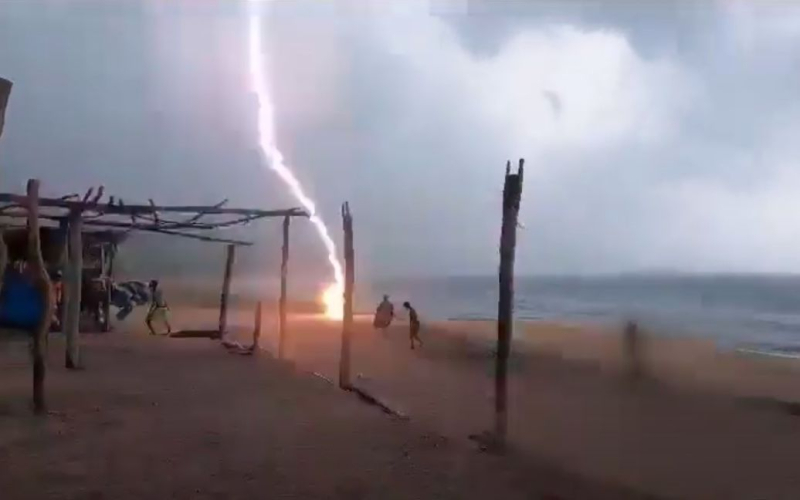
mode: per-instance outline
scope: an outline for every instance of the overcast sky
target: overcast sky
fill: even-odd
[[[501,193],[505,160],[527,158],[517,262],[519,273],[587,273],[648,270],[800,272],[800,5],[792,2],[546,2],[493,0],[365,1],[278,0],[262,6],[268,71],[276,104],[279,144],[340,241],[339,203],[348,199],[355,215],[360,276],[419,274],[491,274],[496,272]],[[0,186],[20,192],[27,177],[39,176],[49,194],[64,194],[103,182],[114,195],[141,200],[211,202],[227,197],[237,204],[275,207],[295,205],[256,151],[255,103],[247,76],[247,3],[4,0],[0,9],[0,75],[15,81],[0,151]],[[325,270],[324,253],[306,224],[298,223],[293,242],[305,270]],[[263,249],[269,263],[277,256],[279,224],[265,223],[254,237],[273,243]]]

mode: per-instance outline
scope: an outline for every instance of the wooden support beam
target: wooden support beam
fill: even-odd
[[[152,215],[155,210],[161,213],[176,213],[214,215],[234,215],[253,216],[262,218],[271,217],[308,217],[309,213],[299,208],[271,210],[235,208],[227,208],[220,206],[168,206],[140,205],[130,205],[122,203],[116,204],[95,204],[90,202],[94,200],[76,200],[56,198],[40,198],[40,207],[59,208],[71,210],[92,210],[106,214],[121,215]],[[25,204],[25,196],[9,193],[0,193],[0,203],[12,203],[21,205]]]
[[[110,318],[109,320],[110,307],[110,282],[107,272],[110,255],[110,244],[104,243],[100,245],[101,261],[100,275],[103,286],[103,296],[101,306],[102,307],[103,319],[101,327],[101,332],[108,332],[110,328]]]
[[[495,443],[501,450],[505,447],[507,432],[507,366],[513,332],[514,268],[516,241],[516,234],[521,197],[524,166],[524,160],[520,158],[518,171],[515,175],[510,172],[510,162],[507,164],[503,194],[502,224],[500,243],[499,291],[498,310],[498,333],[495,374],[495,424],[494,433]]]
[[[108,245],[108,251],[106,252],[107,266],[106,270],[104,312],[104,331],[108,333],[111,329],[110,310],[113,280],[114,262],[116,254],[116,244],[112,243]]]
[[[340,359],[339,386],[345,390],[351,386],[350,370],[351,366],[351,339],[353,319],[354,259],[353,236],[353,223],[349,205],[346,201],[342,207],[342,213],[344,236],[345,275],[343,308],[342,337]]]
[[[254,323],[253,336],[253,340],[251,349],[255,352],[259,349],[259,343],[261,334],[262,324],[262,301],[258,301],[256,305]]]
[[[209,242],[214,242],[231,244],[239,246],[250,246],[254,243],[248,241],[224,238],[203,235],[178,231],[167,229],[163,229],[153,225],[145,225],[121,222],[105,221],[84,221],[84,225],[89,226],[108,227],[149,232],[158,233]]]
[[[4,232],[3,228],[0,228],[0,292],[2,292],[3,285],[5,272],[8,265],[8,250],[7,246],[5,242]]]
[[[26,207],[28,211],[28,264],[32,272],[36,288],[40,295],[43,306],[40,318],[33,332],[32,347],[33,381],[33,408],[35,413],[40,414],[46,412],[46,406],[44,386],[46,371],[45,350],[46,338],[48,334],[53,314],[53,306],[52,285],[44,263],[41,248],[39,222],[38,218],[39,210],[38,202],[39,180],[31,179],[27,185]]]
[[[235,245],[229,244],[226,248],[226,260],[224,276],[220,302],[219,331],[219,338],[224,338],[227,327],[227,316],[231,281],[232,277],[232,273],[235,256]]]
[[[282,250],[281,273],[279,309],[279,336],[278,355],[279,359],[284,359],[287,339],[287,288],[288,270],[289,248],[289,239],[290,217],[285,217],[283,223],[283,243]]]
[[[2,138],[5,119],[5,112],[10,94],[13,85],[12,82],[3,78],[0,78],[0,136]],[[8,263],[8,251],[4,237],[4,230],[0,227],[0,291],[2,291],[2,286],[4,274]]]
[[[64,279],[65,306],[64,319],[62,327],[66,341],[65,367],[69,369],[76,369],[80,368],[79,346],[83,260],[82,229],[82,214],[78,211],[74,211],[69,214],[68,227],[68,262]]]
[[[13,84],[12,82],[6,79],[0,77],[0,137],[2,137],[3,133],[5,118],[5,113]]]

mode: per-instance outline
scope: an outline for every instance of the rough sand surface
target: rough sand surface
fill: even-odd
[[[796,402],[800,378],[797,363],[751,358],[718,352],[706,341],[649,339],[644,349],[654,379],[631,385],[621,374],[618,336],[571,327],[543,324],[520,327],[517,334],[527,339],[516,343],[510,366],[510,441],[523,453],[593,478],[672,498],[725,499],[800,499],[800,427],[799,408],[770,400],[774,397]],[[492,380],[491,325],[476,323],[446,323],[423,326],[422,337],[426,344],[420,351],[409,351],[406,325],[399,323],[383,334],[372,330],[367,317],[356,323],[353,346],[353,382],[374,392],[419,423],[456,441],[492,426]],[[336,378],[340,335],[339,325],[300,315],[291,320],[289,356],[302,368]],[[276,342],[274,322],[265,321],[265,348],[274,352]],[[235,321],[244,328],[253,321],[247,313],[239,313]]]
[[[503,459],[478,452],[464,437],[452,438],[420,420],[405,422],[393,419],[321,380],[271,358],[266,351],[252,358],[228,354],[214,341],[203,339],[173,339],[145,336],[140,330],[135,333],[115,332],[108,335],[84,335],[82,353],[86,371],[68,372],[63,367],[63,343],[57,337],[50,341],[47,390],[50,415],[35,418],[29,411],[30,372],[23,342],[0,343],[0,499],[234,499],[238,498],[381,499],[484,499],[488,498],[597,499],[644,498],[625,489],[570,474],[533,455],[513,450]],[[202,313],[176,316],[175,323],[205,322]]]

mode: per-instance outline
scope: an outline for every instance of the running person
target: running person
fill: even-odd
[[[151,298],[149,310],[146,317],[146,323],[151,335],[157,335],[152,324],[153,320],[159,318],[164,322],[167,328],[167,335],[171,334],[171,326],[169,322],[168,313],[169,309],[162,292],[158,287],[159,284],[157,280],[151,280],[149,286]]]
[[[419,336],[421,324],[416,310],[412,307],[407,300],[403,305],[404,308],[408,310],[409,318],[409,324],[410,346],[413,351],[415,348],[415,342],[418,342],[420,347],[424,344]]]
[[[375,315],[373,323],[374,328],[385,331],[391,323],[395,315],[394,311],[394,307],[390,300],[388,295],[384,295],[382,301],[378,306]]]

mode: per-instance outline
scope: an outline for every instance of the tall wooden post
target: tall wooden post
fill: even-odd
[[[104,252],[105,288],[105,294],[103,306],[103,313],[104,317],[103,332],[109,332],[111,328],[110,310],[113,280],[113,266],[116,249],[114,243],[110,243],[108,246],[108,250]]]
[[[290,217],[286,216],[283,222],[283,243],[282,250],[281,273],[279,309],[279,336],[278,355],[279,359],[283,359],[285,355],[287,330],[286,332],[287,316],[287,286],[288,270],[289,248],[289,237]]]
[[[262,324],[262,302],[259,300],[256,305],[254,323],[252,349],[255,353],[259,347],[259,343],[261,334]]]
[[[32,271],[36,287],[42,299],[43,308],[37,325],[33,333],[32,346],[33,381],[33,402],[34,412],[40,414],[46,411],[44,387],[46,368],[44,348],[53,313],[53,306],[52,285],[45,266],[41,250],[39,218],[39,181],[31,178],[27,185],[27,201],[28,245],[28,263]]]
[[[502,226],[500,244],[499,289],[498,312],[498,334],[496,360],[495,389],[495,435],[496,443],[501,449],[505,445],[507,433],[507,365],[513,332],[514,269],[516,234],[521,197],[524,165],[524,160],[520,158],[518,172],[514,174],[510,173],[510,162],[507,163],[503,196]]]
[[[76,369],[80,367],[79,350],[79,336],[81,305],[83,255],[82,240],[82,216],[80,211],[74,210],[69,214],[68,237],[68,262],[64,281],[65,307],[63,326],[66,342],[65,366],[69,369]]]
[[[5,119],[5,113],[7,105],[10,95],[13,84],[12,82],[1,77],[0,78],[0,137],[2,137]]]
[[[231,280],[232,272],[235,256],[235,245],[229,244],[227,247],[226,263],[220,303],[219,330],[218,337],[220,338],[224,337],[227,326],[227,314]]]
[[[351,211],[347,202],[342,205],[342,211],[344,238],[345,276],[343,309],[342,338],[340,360],[340,365],[339,384],[341,388],[350,388],[351,338],[353,319],[353,298],[354,278],[355,274],[354,267],[353,226]]]
[[[12,86],[12,82],[6,79],[0,78],[0,137],[2,137],[5,118],[5,113]],[[8,252],[4,237],[4,232],[2,228],[0,228],[0,290],[2,290],[2,281],[8,262]]]

